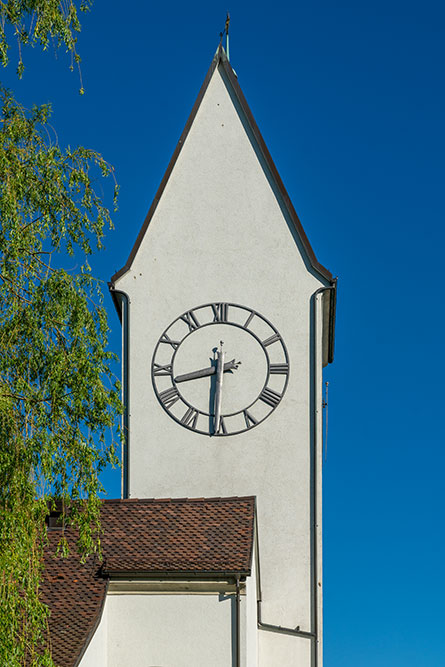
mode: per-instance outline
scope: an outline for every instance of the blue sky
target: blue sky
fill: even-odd
[[[0,76],[25,105],[53,101],[53,122],[61,144],[81,144],[99,150],[115,167],[122,194],[113,232],[106,237],[106,250],[93,262],[94,271],[106,282],[125,262],[184,125],[217,46],[228,8],[232,15],[230,53],[241,86],[319,260],[339,277],[338,312],[335,363],[325,371],[329,386],[329,433],[324,485],[325,667],[437,667],[445,665],[443,618],[444,509],[443,350],[444,309],[441,303],[442,264],[445,243],[443,186],[445,173],[444,88],[445,5],[439,2],[362,1],[358,2],[266,3],[151,3],[96,0],[92,13],[83,18],[83,30],[79,43],[86,95],[78,96],[79,79],[68,71],[69,59],[62,53],[25,51],[25,79],[17,83],[11,67]],[[120,327],[108,296],[113,349],[120,351]],[[104,478],[111,497],[119,495],[119,473]]]

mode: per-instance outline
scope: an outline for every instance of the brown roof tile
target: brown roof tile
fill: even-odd
[[[57,528],[48,532],[49,542],[45,559],[45,572],[41,588],[42,600],[51,608],[50,629],[53,658],[58,667],[72,667],[77,664],[98,624],[105,598],[108,575],[130,573],[134,576],[142,575],[166,577],[183,573],[200,575],[240,573],[250,574],[253,545],[255,501],[254,497],[230,498],[114,500],[104,501],[101,511],[103,563],[92,555],[83,566],[75,553],[65,559],[53,557],[61,534]],[[66,531],[69,542],[74,545],[74,535]]]
[[[70,535],[68,540],[74,553],[67,558],[56,558],[55,553],[61,534],[59,530],[50,530],[48,534],[49,542],[45,556],[45,569],[41,589],[41,600],[50,607],[49,625],[52,655],[55,664],[61,667],[72,667],[77,664],[77,660],[82,654],[100,619],[108,581],[101,575],[99,560],[92,555],[85,564],[81,564],[75,551],[74,540]]]
[[[102,511],[104,571],[108,573],[122,571],[155,572],[250,572],[250,558],[252,544],[254,498],[232,498],[228,499],[183,499],[141,500],[134,504],[126,501],[112,501],[105,503]]]

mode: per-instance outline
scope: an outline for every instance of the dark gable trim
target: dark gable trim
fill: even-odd
[[[258,127],[246,100],[233,70],[229,63],[225,53],[222,49],[220,60],[224,71],[238,99],[242,110],[248,121],[256,141],[261,151],[287,209],[309,259],[310,263],[315,270],[330,282],[332,278],[331,272],[318,262],[305,232],[279,174]]]
[[[249,107],[223,49],[220,45],[213,59],[187,122],[153,201],[125,265],[111,277],[111,287],[124,274],[129,270],[156,209],[177,159],[184,144],[215,69],[220,63],[239,101],[241,108],[249,123],[255,138],[274,179],[305,250],[312,266],[322,277],[331,282],[332,278],[331,272],[318,262],[301,223],[276,168]]]
[[[108,580],[106,586],[106,587],[103,591],[102,603],[93,625],[90,630],[80,651],[74,663],[74,667],[78,667],[80,665],[81,661],[84,656],[86,651],[90,644],[94,635],[99,626],[102,619],[108,590]]]

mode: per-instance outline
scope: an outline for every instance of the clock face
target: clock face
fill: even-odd
[[[279,404],[286,390],[289,374],[289,358],[284,342],[279,332],[267,319],[251,308],[230,303],[217,302],[199,306],[182,314],[169,325],[157,342],[153,357],[151,371],[154,390],[161,405],[171,418],[184,427],[197,433],[218,436],[227,436],[237,434],[255,427],[270,415]]]

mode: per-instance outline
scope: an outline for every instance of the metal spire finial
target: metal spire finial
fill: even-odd
[[[225,25],[226,43],[226,52],[227,58],[230,62],[229,47],[229,33],[230,15],[228,11],[227,13]]]

